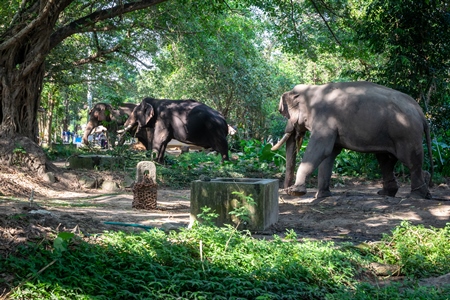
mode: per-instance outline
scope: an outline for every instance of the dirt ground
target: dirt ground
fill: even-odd
[[[20,173],[7,175],[3,171],[0,186],[4,188],[5,182],[10,184],[10,193],[16,184],[22,186],[15,191],[23,196],[0,196],[0,232],[6,232],[8,227],[15,227],[18,233],[20,224],[14,224],[14,220],[27,219],[36,226],[47,227],[59,230],[74,230],[87,234],[100,233],[106,230],[146,230],[142,227],[172,228],[188,226],[190,215],[190,189],[178,190],[158,189],[158,207],[154,210],[137,210],[132,208],[133,192],[129,187],[113,194],[97,189],[81,189],[77,181],[86,173],[92,175],[93,171],[72,171],[66,170],[64,174],[68,177],[57,184],[44,184],[36,179]],[[408,220],[415,224],[443,228],[450,220],[450,190],[448,184],[441,184],[432,188],[433,200],[407,198],[409,189],[409,185],[403,184],[396,197],[386,197],[377,195],[377,190],[382,186],[378,183],[353,180],[345,180],[333,188],[333,196],[323,199],[314,199],[315,191],[312,187],[304,197],[293,197],[286,194],[280,189],[279,196],[279,221],[263,232],[258,232],[254,235],[270,238],[273,234],[282,234],[292,228],[300,238],[323,240],[362,242],[379,240],[382,236],[404,220]],[[95,175],[120,183],[124,179],[117,175],[99,172]],[[33,201],[29,201],[30,190],[34,190]],[[124,223],[119,225],[112,225],[107,222]]]

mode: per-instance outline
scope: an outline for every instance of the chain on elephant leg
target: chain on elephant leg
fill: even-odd
[[[419,199],[424,199],[422,198],[428,199],[432,199],[432,196],[430,192],[429,191],[428,186],[426,182],[423,183],[423,184],[418,187],[414,188],[411,189],[410,197],[412,198]]]
[[[433,183],[432,185],[432,180],[431,175],[428,171],[422,170],[422,175],[425,182],[428,187],[432,187]]]

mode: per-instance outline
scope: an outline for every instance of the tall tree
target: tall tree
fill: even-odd
[[[54,48],[67,38],[75,34],[83,32],[100,32],[115,29],[124,14],[154,6],[165,0],[118,1],[114,4],[109,1],[43,0],[25,0],[23,1],[10,1],[9,5],[0,7],[1,23],[6,25],[0,26],[0,123],[0,162],[5,162],[11,164],[14,158],[14,149],[18,147],[24,148],[28,155],[25,165],[29,169],[43,173],[46,169],[46,159],[44,153],[36,144],[38,132],[37,114],[45,71],[45,59]],[[100,51],[92,54],[91,58],[102,55]]]

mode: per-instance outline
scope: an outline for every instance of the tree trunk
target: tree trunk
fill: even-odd
[[[26,24],[19,24],[10,28],[0,39],[0,71],[1,111],[2,115],[0,127],[0,163],[20,165],[28,170],[41,173],[46,171],[46,156],[42,149],[37,145],[38,137],[38,123],[37,116],[45,71],[44,61],[49,49],[51,30],[57,18],[57,14],[42,9],[42,16],[34,23]]]
[[[46,133],[47,137],[46,141],[48,146],[51,147],[53,140],[53,132],[52,128],[53,118],[55,106],[55,100],[53,92],[49,92],[48,97],[48,109],[47,116]]]

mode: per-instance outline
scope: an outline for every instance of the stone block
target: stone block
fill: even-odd
[[[220,216],[214,221],[217,226],[222,226],[225,224],[230,224],[234,226],[238,224],[237,218],[229,213],[242,205],[248,208],[249,214],[249,221],[240,224],[240,229],[247,229],[253,231],[262,231],[278,221],[279,212],[278,201],[278,195],[279,181],[275,179],[239,178],[217,178],[206,181],[198,180],[191,183],[190,223],[191,226],[195,220],[202,221],[198,219],[197,215],[202,213],[202,207],[208,207]],[[232,192],[238,192],[245,196],[250,196],[256,204],[251,205]]]

